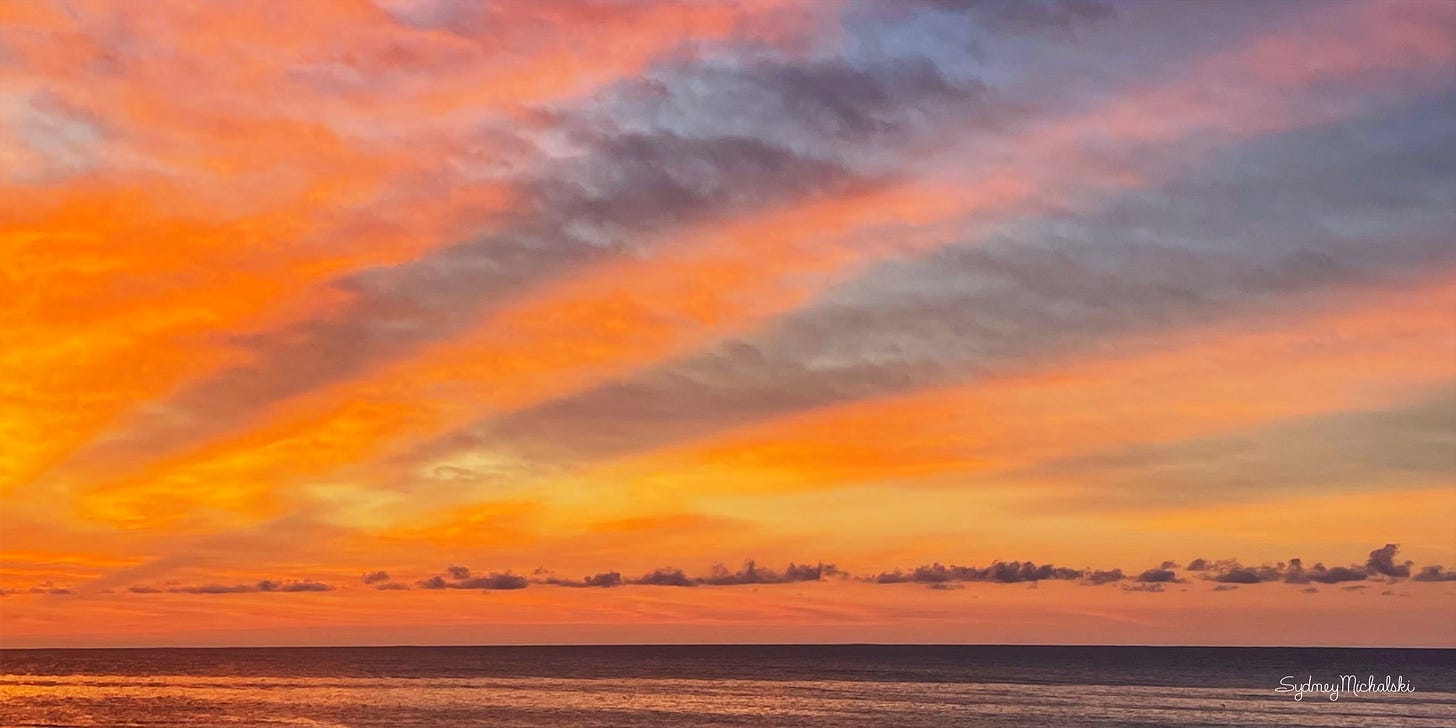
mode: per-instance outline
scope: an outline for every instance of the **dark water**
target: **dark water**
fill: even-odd
[[[959,646],[644,646],[636,647],[501,647],[76,650],[13,650],[0,652],[0,726],[495,726],[796,726],[986,726],[1456,726],[1456,650]],[[1301,701],[1274,691],[1284,676],[1329,683],[1346,674],[1402,677],[1416,692],[1395,694],[1309,694]]]

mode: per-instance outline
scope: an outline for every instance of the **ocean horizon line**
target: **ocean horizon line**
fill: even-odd
[[[1282,650],[1447,651],[1456,652],[1456,646],[1404,646],[1268,644],[1256,645],[1218,644],[1078,643],[880,642],[642,642],[544,643],[411,644],[320,644],[240,645],[137,645],[115,646],[58,646],[0,647],[0,652],[194,650],[229,650],[234,651],[347,649],[504,649],[637,648],[723,648],[736,649],[771,648],[921,648],[1107,649],[1152,650]]]

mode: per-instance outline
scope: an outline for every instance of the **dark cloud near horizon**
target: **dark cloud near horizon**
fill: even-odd
[[[1439,565],[1430,565],[1422,568],[1413,578],[1414,581],[1427,582],[1456,581],[1456,571],[1445,571],[1444,567]]]
[[[687,576],[681,569],[664,567],[656,569],[636,579],[630,580],[629,583],[638,585],[659,586],[694,587],[698,585],[697,581]]]
[[[1408,560],[1399,564],[1395,563],[1394,559],[1399,547],[1394,544],[1387,544],[1383,547],[1371,551],[1367,563],[1367,570],[1374,573],[1390,577],[1409,577],[1411,573],[1410,568],[1414,562]]]
[[[1143,572],[1137,577],[1137,581],[1143,583],[1170,583],[1179,581],[1177,574],[1166,566],[1161,568],[1150,569]]]
[[[820,581],[825,578],[842,574],[833,564],[818,563],[813,565],[805,564],[801,565],[791,562],[783,571],[779,572],[760,567],[752,560],[748,560],[740,570],[732,571],[722,564],[714,564],[709,576],[697,578],[698,583],[706,585],[774,584],[807,581]]]
[[[608,588],[620,586],[626,583],[620,573],[615,571],[608,571],[586,576],[582,580],[578,581],[551,576],[544,578],[540,583],[559,586],[572,587],[589,587]]]
[[[676,567],[660,567],[633,579],[611,569],[575,580],[558,577],[544,567],[534,570],[534,580],[508,571],[481,575],[464,566],[450,565],[444,572],[415,582],[414,588],[429,590],[519,590],[535,584],[577,588],[611,588],[631,585],[681,587],[766,585],[824,581],[838,578],[878,584],[958,585],[966,583],[1035,584],[1041,581],[1066,581],[1094,587],[1118,582],[1128,591],[1161,591],[1162,585],[1184,583],[1171,559],[1161,563],[1171,568],[1149,569],[1130,577],[1121,569],[1071,568],[1025,561],[993,561],[984,568],[935,562],[910,569],[899,569],[856,577],[828,562],[789,562],[781,571],[763,567],[750,558],[736,571],[716,562],[704,576],[693,576]],[[1192,559],[1184,571],[1221,586],[1278,583],[1294,585],[1337,584],[1370,580],[1394,582],[1407,576],[1414,582],[1456,582],[1456,572],[1439,565],[1424,565],[1412,576],[1413,561],[1397,561],[1398,544],[1389,544],[1371,551],[1367,565],[1326,567],[1322,562],[1307,568],[1301,558],[1249,567],[1234,559]],[[133,593],[223,594],[259,592],[332,592],[336,587],[311,580],[262,580],[253,584],[133,585],[127,589]],[[386,579],[360,580],[380,590],[410,590],[410,585]],[[31,589],[29,593],[70,593],[46,584]],[[7,590],[6,594],[27,593],[21,590]],[[381,570],[364,576],[383,574]]]
[[[1306,568],[1299,557],[1275,564],[1250,567],[1233,560],[1209,562],[1201,558],[1190,562],[1190,571],[1202,572],[1202,578],[1221,583],[1254,584],[1280,581],[1291,584],[1306,584],[1310,583],[1333,584],[1384,577],[1390,581],[1410,577],[1414,562],[1407,560],[1398,564],[1395,560],[1400,548],[1397,544],[1387,544],[1371,551],[1365,565],[1326,567],[1322,562]],[[1421,577],[1427,574],[1434,576],[1441,574],[1442,566],[1428,566],[1414,579],[1430,581],[1439,579]]]
[[[1114,573],[1121,579],[1120,569],[1113,572],[1098,572],[1054,566],[1050,564],[1038,565],[1033,562],[1008,562],[996,561],[983,568],[971,566],[945,565],[938,562],[907,571],[897,570],[880,573],[868,580],[878,584],[970,582],[1019,583],[1047,580],[1079,580],[1089,584],[1093,574],[1098,574],[1102,584],[1111,580]]]
[[[491,572],[485,575],[472,575],[472,571],[467,566],[449,565],[444,575],[437,575],[416,582],[416,588],[428,590],[453,589],[476,590],[515,590],[527,588],[529,582],[526,577],[517,575],[509,571],[503,572]]]
[[[171,584],[163,588],[141,585],[133,585],[128,588],[129,592],[140,594],[172,593],[177,594],[207,594],[266,593],[276,592],[280,593],[323,592],[333,591],[337,588],[328,584],[311,580],[278,580],[266,579],[250,584],[219,584],[215,583],[194,585],[185,585]]]
[[[665,567],[656,569],[626,583],[639,585],[688,587],[701,585],[710,586],[727,586],[792,583],[796,582],[819,581],[838,576],[848,576],[832,563],[817,562],[812,564],[791,562],[781,571],[760,567],[755,560],[745,560],[741,569],[732,570],[720,563],[715,563],[707,576],[692,577],[676,567]]]
[[[1122,584],[1118,587],[1123,591],[1130,592],[1164,593],[1165,589],[1165,583],[1161,582],[1156,582],[1152,583],[1142,583]]]
[[[368,572],[361,576],[361,582],[367,585],[390,581],[390,576],[385,570],[376,570],[378,571]]]

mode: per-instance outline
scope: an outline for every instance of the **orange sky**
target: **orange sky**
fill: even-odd
[[[157,3],[145,15],[115,3],[0,3],[0,430],[0,646],[705,641],[1456,645],[1456,125],[1456,7],[1438,3],[1137,5],[694,2],[324,2]]]

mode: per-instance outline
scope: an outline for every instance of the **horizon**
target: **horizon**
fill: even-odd
[[[1405,650],[1456,651],[1456,648],[1439,646],[1402,646],[1396,647],[1349,645],[1249,645],[1179,644],[1116,644],[1094,643],[1069,644],[1005,643],[893,643],[871,642],[778,643],[711,642],[707,643],[527,643],[461,644],[369,644],[185,645],[92,646],[42,647],[0,647],[0,651],[67,651],[182,650],[388,649],[594,648],[668,647],[733,648],[782,647],[947,647],[1051,648],[1164,649],[1335,650],[1370,650],[1401,651]]]
[[[21,0],[0,9],[0,509],[0,646],[467,643],[592,644],[1000,644],[1456,648],[1456,10],[1456,2],[1113,3],[1100,1],[496,0],[240,0],[232,3]]]

